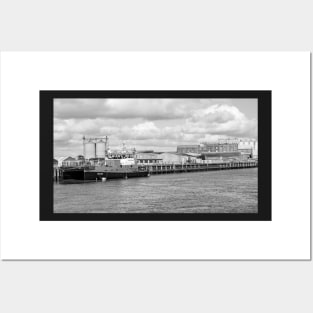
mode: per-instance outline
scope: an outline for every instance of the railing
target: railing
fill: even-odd
[[[240,162],[217,163],[197,164],[176,164],[166,165],[162,164],[152,165],[146,165],[146,169],[147,168],[151,174],[160,174],[173,173],[186,172],[207,171],[214,170],[235,169],[248,168],[253,167],[257,167],[258,165],[257,161],[248,161],[244,162]]]

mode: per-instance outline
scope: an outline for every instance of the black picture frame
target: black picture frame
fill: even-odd
[[[272,94],[271,90],[244,90],[240,91],[230,90],[213,91],[209,90],[173,90],[169,91],[161,90],[134,90],[128,91],[124,90],[112,91],[88,91],[74,90],[70,91],[50,90],[43,90],[39,91],[40,129],[40,209],[39,220],[42,221],[272,221],[272,204],[271,153],[271,131],[272,127],[271,108]],[[237,98],[256,98],[258,102],[258,207],[258,213],[53,213],[53,148],[53,101],[58,98],[146,98],[211,98],[215,99],[222,98],[226,99]]]

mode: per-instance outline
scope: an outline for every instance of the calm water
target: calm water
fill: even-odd
[[[154,175],[149,176],[151,177],[113,180],[109,180],[105,182],[77,184],[54,184],[54,209],[56,213],[147,213],[151,212],[172,213],[257,213],[257,168],[207,172]]]

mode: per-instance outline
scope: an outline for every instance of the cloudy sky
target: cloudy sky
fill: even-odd
[[[109,136],[109,142],[110,148],[121,148],[124,141],[128,148],[134,147],[138,150],[175,151],[178,144],[197,144],[204,141],[213,142],[221,138],[236,137],[257,138],[257,99],[54,99],[54,153],[55,157],[71,155],[76,156],[83,153],[82,137]]]

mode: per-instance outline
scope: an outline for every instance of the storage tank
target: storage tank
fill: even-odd
[[[96,157],[99,158],[104,158],[105,156],[105,151],[106,145],[104,141],[101,140],[96,143]]]
[[[94,142],[90,141],[89,141],[85,143],[85,158],[88,159],[95,158],[96,156],[96,144]]]

